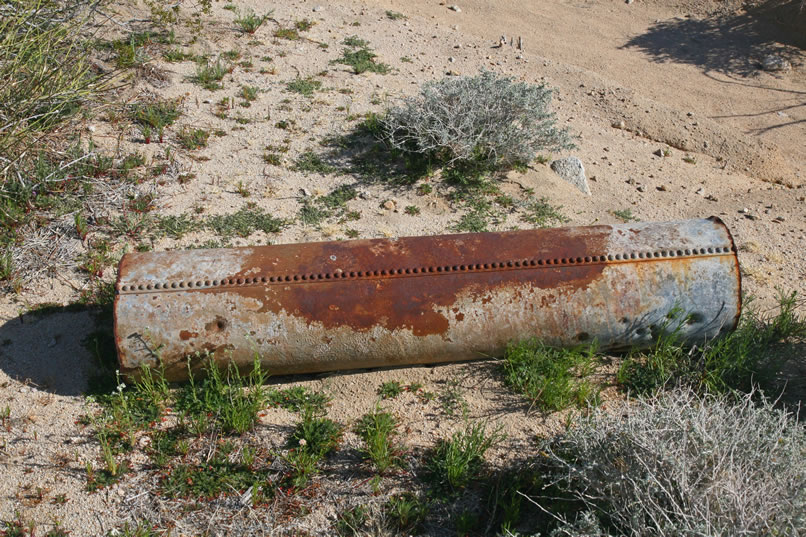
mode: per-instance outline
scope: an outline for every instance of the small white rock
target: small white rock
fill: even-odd
[[[762,61],[762,66],[763,70],[775,72],[776,71],[787,71],[791,68],[791,64],[785,59],[778,55],[770,54],[765,57]]]
[[[323,6],[316,6],[313,8],[313,12],[321,12],[323,10]]]
[[[461,10],[458,5],[452,5],[448,7],[450,8],[449,9],[455,12],[461,12]]]

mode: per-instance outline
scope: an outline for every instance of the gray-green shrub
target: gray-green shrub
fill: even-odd
[[[407,98],[400,106],[391,108],[382,122],[383,136],[392,147],[401,151],[421,154],[448,164],[476,163],[495,168],[504,168],[531,162],[538,151],[555,151],[572,147],[571,138],[566,129],[558,128],[553,114],[549,110],[552,90],[544,86],[522,83],[486,70],[475,76],[451,77],[425,83],[418,96]]]
[[[533,498],[546,507],[559,496],[575,500],[577,514],[559,535],[599,535],[592,513],[610,534],[636,536],[680,536],[803,535],[806,531],[806,431],[797,418],[753,394],[741,397],[700,395],[689,389],[678,389],[653,398],[641,398],[622,408],[596,411],[565,433],[547,441],[541,447],[540,471],[549,491],[546,498]],[[576,526],[589,528],[584,534],[571,530]]]

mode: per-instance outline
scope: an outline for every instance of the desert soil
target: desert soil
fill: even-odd
[[[761,308],[773,306],[777,287],[806,294],[806,71],[802,49],[805,33],[756,17],[729,3],[595,0],[457,0],[458,11],[437,0],[294,1],[267,5],[256,0],[239,0],[237,8],[274,13],[252,38],[235,32],[232,13],[216,2],[199,38],[187,49],[215,56],[233,48],[255,63],[252,70],[237,68],[224,79],[224,90],[207,91],[187,80],[195,68],[192,62],[166,63],[156,54],[150,63],[161,76],[142,76],[112,96],[117,103],[155,96],[183,99],[181,124],[226,132],[200,151],[186,152],[172,140],[179,127],[169,129],[167,143],[145,145],[134,127],[124,131],[98,116],[88,121],[86,134],[103,148],[142,151],[150,159],[172,146],[181,172],[196,175],[184,185],[169,173],[141,187],[157,192],[157,212],[162,215],[233,213],[250,201],[279,217],[295,219],[304,195],[321,195],[358,179],[348,175],[307,174],[290,169],[294,158],[330,135],[347,133],[355,124],[347,115],[378,111],[415,92],[421,83],[451,74],[473,75],[483,68],[558,90],[552,105],[559,122],[578,137],[577,148],[567,153],[583,160],[593,195],[587,196],[558,179],[546,164],[507,175],[501,189],[517,198],[528,189],[560,206],[570,225],[620,222],[612,211],[628,209],[642,221],[718,216],[728,225],[738,245],[745,293],[756,296]],[[71,304],[88,282],[78,271],[67,269],[26,281],[20,292],[0,295],[0,409],[8,405],[11,414],[0,434],[0,521],[19,516],[48,528],[57,521],[74,536],[99,535],[141,515],[166,516],[136,476],[96,493],[86,493],[85,462],[100,464],[98,447],[89,430],[75,423],[92,406],[83,396],[94,362],[83,341],[99,327],[91,311],[31,312],[39,303]],[[274,384],[300,384],[328,392],[334,399],[327,415],[348,425],[373,407],[382,381],[420,382],[436,393],[455,381],[465,395],[469,417],[501,425],[508,438],[487,457],[492,466],[534,446],[534,437],[560,428],[564,416],[543,416],[503,386],[490,361],[273,379]],[[448,202],[436,177],[434,192],[421,197],[414,189],[367,181],[361,183],[362,197],[347,203],[363,217],[348,224],[331,221],[317,228],[296,223],[278,234],[257,233],[231,243],[238,245],[344,239],[348,226],[364,238],[449,233],[464,209]],[[329,465],[343,475],[344,489],[286,528],[327,535],[338,511],[372,495],[365,473],[355,471],[357,438],[348,432],[343,449]],[[446,416],[437,401],[423,403],[406,394],[384,404],[401,418],[408,446],[419,453],[464,424],[460,417]],[[341,53],[341,41],[350,34],[364,38],[392,73],[353,75],[346,66],[329,63]],[[258,434],[270,445],[280,448],[294,415],[271,409],[262,419]],[[230,110],[230,120],[214,115],[221,97],[234,95],[242,84],[262,89],[252,107]],[[273,30],[306,17],[317,23],[298,42],[274,39]],[[315,76],[323,87],[310,98],[284,91],[286,81]],[[179,240],[158,239],[154,249],[175,249],[203,243],[211,237],[197,231]],[[769,52],[789,58],[789,71],[765,72],[758,65]],[[112,16],[133,29],[148,12],[128,5]],[[280,166],[269,165],[262,158],[267,144],[290,146]],[[228,523],[207,512],[211,535],[228,535]],[[514,212],[490,229],[509,229],[520,224]],[[231,119],[238,114],[254,120],[242,128]],[[386,10],[404,13],[405,19],[391,20]],[[613,387],[606,389],[605,401],[619,397]],[[417,217],[405,213],[409,204],[421,209]],[[291,123],[291,130],[275,127],[281,119]],[[508,44],[523,39],[523,51]],[[670,156],[657,156],[658,149],[670,149]],[[273,67],[274,73],[257,71],[263,65]],[[111,36],[121,27],[108,22]],[[393,199],[394,210],[381,206]],[[53,502],[64,493],[67,503]],[[72,248],[85,248],[77,238]]]

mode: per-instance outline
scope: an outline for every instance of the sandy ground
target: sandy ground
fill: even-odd
[[[265,163],[262,157],[266,144],[289,145],[288,162],[307,149],[317,150],[322,137],[350,131],[348,115],[380,110],[446,73],[473,74],[484,68],[557,89],[554,107],[559,121],[578,136],[577,149],[567,153],[580,157],[586,168],[593,196],[586,196],[558,179],[547,166],[536,164],[524,173],[510,173],[501,188],[516,197],[529,188],[563,208],[572,225],[618,222],[612,211],[628,209],[642,221],[718,216],[728,225],[739,247],[745,293],[756,295],[762,308],[771,306],[778,288],[806,293],[806,71],[796,35],[765,22],[754,23],[745,12],[725,9],[711,15],[684,3],[574,0],[535,2],[465,0],[456,6],[432,0],[340,0],[326,3],[290,2],[274,6],[273,19],[286,26],[306,17],[317,22],[300,41],[277,41],[270,36],[278,24],[268,21],[256,34],[259,45],[233,31],[233,14],[216,3],[212,21],[190,50],[215,54],[236,48],[255,63],[253,70],[237,69],[224,79],[225,90],[206,92],[186,79],[195,72],[192,62],[168,64],[155,57],[152,64],[165,71],[167,82],[139,81],[116,97],[127,101],[148,95],[183,99],[183,116],[178,123],[227,132],[201,151],[183,152],[171,141],[179,127],[169,129],[167,144],[143,144],[134,128],[123,133],[100,117],[90,120],[92,138],[103,147],[140,150],[151,157],[173,144],[181,170],[197,176],[185,185],[169,176],[142,187],[157,189],[160,215],[232,213],[251,201],[278,217],[295,218],[304,189],[318,195],[357,181],[356,177],[308,174]],[[11,414],[0,431],[0,457],[6,474],[0,481],[0,520],[10,520],[16,513],[46,528],[59,521],[73,536],[100,535],[137,513],[139,485],[135,478],[95,494],[85,492],[85,462],[98,462],[98,448],[88,431],[74,423],[87,409],[83,395],[94,361],[83,343],[94,330],[110,330],[87,311],[28,312],[40,303],[69,304],[87,283],[80,274],[67,271],[28,282],[20,293],[0,295],[0,410],[7,405]],[[524,402],[504,389],[490,362],[273,379],[277,383],[299,382],[333,395],[329,416],[349,425],[375,404],[377,387],[384,381],[421,382],[433,392],[456,380],[466,396],[469,418],[484,418],[503,426],[508,440],[489,457],[492,464],[532,445],[535,436],[557,429],[562,418],[529,413]],[[461,213],[446,200],[440,187],[427,196],[379,182],[360,182],[363,197],[347,204],[363,216],[348,225],[363,238],[446,233]],[[409,446],[421,451],[463,423],[444,415],[437,402],[421,403],[408,393],[387,405],[402,418]],[[354,34],[369,41],[380,59],[395,68],[391,74],[352,75],[346,66],[328,63],[340,54],[342,39]],[[346,224],[331,221],[317,230],[297,223],[276,235],[255,234],[232,245],[282,243],[345,238]],[[261,93],[251,107],[230,110],[230,119],[216,118],[217,102],[244,84],[259,86]],[[258,432],[271,445],[279,446],[293,416],[283,411],[270,411]],[[352,501],[345,496],[304,519],[300,528],[326,535],[338,509]],[[323,89],[311,99],[284,91],[287,80],[319,75]],[[773,74],[757,68],[761,58],[772,51],[789,57],[793,69]],[[160,239],[155,249],[181,248],[204,242],[208,237],[196,232],[179,241]],[[358,440],[349,433],[342,458],[332,464],[350,467]],[[347,475],[355,494],[369,494],[365,476]],[[256,0],[243,0],[237,7],[263,13],[268,8]],[[497,45],[501,36],[523,39],[524,49]],[[494,228],[508,230],[519,223],[514,213]],[[238,115],[254,120],[242,128],[231,119]],[[122,9],[119,19],[136,18],[137,11]],[[402,207],[419,206],[420,216],[407,215]],[[391,20],[385,11],[403,12],[405,19]],[[291,122],[291,130],[275,127],[280,119]],[[388,199],[395,200],[395,211],[380,207]],[[670,158],[654,154],[662,148],[670,148]],[[263,64],[274,68],[274,74],[258,72]]]

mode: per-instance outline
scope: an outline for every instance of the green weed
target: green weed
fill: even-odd
[[[639,219],[633,215],[631,209],[627,209],[619,210],[615,210],[611,211],[613,215],[621,220],[626,223],[632,221],[639,221]]]
[[[402,384],[398,381],[389,381],[385,382],[378,388],[377,393],[383,399],[392,399],[396,397],[401,394],[404,390]]]
[[[412,493],[404,493],[390,497],[385,507],[385,511],[393,526],[393,528],[402,534],[406,535],[418,533],[420,525],[423,523],[429,511],[428,507],[425,503]]]
[[[438,397],[440,403],[443,411],[447,415],[452,417],[459,415],[465,417],[468,409],[468,405],[464,397],[464,392],[457,380],[449,380],[446,385],[442,390]]]
[[[321,88],[321,82],[310,78],[302,79],[298,78],[294,80],[286,83],[286,89],[291,92],[298,93],[304,96],[309,97],[313,96],[314,92]]]
[[[398,425],[396,418],[388,412],[383,412],[377,407],[373,412],[365,414],[359,421],[355,429],[357,434],[361,437],[365,444],[363,454],[366,459],[370,460],[378,473],[383,474],[393,468],[402,465],[402,448],[395,443],[396,430]]]
[[[326,175],[334,173],[337,169],[336,167],[329,164],[324,161],[321,156],[311,151],[304,151],[295,161],[294,170],[310,173],[316,173]]]
[[[216,423],[223,431],[240,435],[252,429],[257,421],[257,414],[267,403],[266,391],[263,385],[268,375],[261,369],[259,356],[255,357],[251,370],[246,376],[242,376],[235,364],[230,362],[223,372],[211,356],[200,355],[196,357],[204,361],[204,378],[200,380],[196,379],[189,366],[189,380],[180,392],[177,398],[176,408],[190,417],[207,419],[209,423]]]
[[[787,345],[806,341],[806,318],[797,312],[799,300],[796,292],[786,293],[779,291],[779,306],[776,314],[761,314],[754,310],[751,300],[745,300],[742,315],[736,330],[696,347],[691,347],[682,341],[682,330],[689,323],[698,321],[693,317],[678,311],[669,316],[663,324],[654,329],[658,334],[656,342],[649,350],[632,352],[623,363],[618,374],[618,380],[624,387],[638,394],[650,393],[664,386],[684,385],[712,393],[724,393],[734,391],[748,392],[756,385],[768,386],[772,385],[783,361],[788,358]]]
[[[274,38],[284,39],[294,41],[299,40],[300,36],[298,30],[294,28],[278,28],[273,34]]]
[[[198,64],[195,76],[191,77],[191,81],[195,82],[205,89],[212,91],[217,90],[222,88],[221,82],[228,71],[218,60],[214,65],[207,62]]]
[[[177,137],[179,144],[184,148],[188,150],[194,150],[203,148],[207,146],[210,135],[210,132],[204,129],[183,127]]]
[[[250,10],[249,12],[239,15],[234,21],[241,31],[248,34],[253,34],[262,26],[264,22],[270,18],[271,13],[259,16]]]
[[[398,12],[387,10],[386,13],[387,18],[391,20],[400,20],[408,18],[403,14]]]
[[[467,424],[466,429],[455,432],[450,439],[438,441],[437,445],[428,459],[426,465],[432,483],[437,491],[447,494],[453,494],[466,487],[473,479],[477,478],[482,467],[486,451],[504,439],[504,435],[497,429],[488,434],[486,424],[482,423]]]
[[[329,396],[321,392],[315,392],[303,386],[294,386],[294,387],[278,390],[270,390],[267,397],[268,403],[272,406],[284,408],[284,409],[297,412],[307,407],[317,412],[323,412],[330,400]]]
[[[354,74],[361,74],[365,72],[371,72],[381,74],[385,74],[389,73],[391,69],[388,64],[375,62],[377,55],[369,49],[362,48],[356,50],[344,49],[341,57],[331,62],[332,63],[347,65],[353,69]]]
[[[536,340],[528,340],[517,344],[510,344],[506,350],[502,367],[506,384],[523,395],[542,411],[558,411],[571,406],[583,407],[598,401],[598,393],[586,378],[592,371],[596,361],[595,347],[591,346],[584,349],[561,349],[550,347]]]
[[[317,23],[314,21],[312,21],[306,18],[299,20],[295,21],[294,26],[298,31],[306,31],[313,27]]]
[[[543,198],[530,200],[523,205],[523,213],[521,216],[521,220],[538,227],[547,227],[553,223],[566,223],[570,220],[562,215],[559,211],[562,207],[553,206],[549,203],[547,198]]]
[[[338,515],[335,525],[336,534],[340,537],[353,537],[360,534],[360,532],[368,520],[367,510],[364,506],[359,505],[342,512]]]

